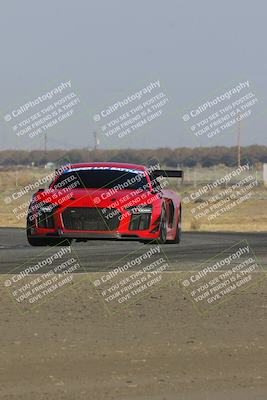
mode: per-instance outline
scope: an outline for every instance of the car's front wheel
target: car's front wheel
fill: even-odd
[[[41,237],[35,237],[31,234],[31,230],[34,226],[34,225],[30,220],[29,216],[28,215],[27,222],[27,237],[28,243],[32,246],[68,246],[71,244],[72,240],[73,239],[54,238]]]
[[[29,244],[32,246],[69,246],[71,243],[72,239],[61,239],[43,238],[36,238],[32,236],[27,235],[27,239]]]
[[[32,246],[47,246],[52,245],[51,239],[43,238],[35,238],[31,236],[27,236],[28,243]]]

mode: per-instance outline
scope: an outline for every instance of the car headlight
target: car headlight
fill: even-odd
[[[55,211],[59,208],[59,205],[53,203],[41,202],[32,202],[30,206],[30,210],[31,212],[42,213],[51,213]]]
[[[42,203],[40,207],[39,206],[39,211],[45,213],[50,213],[54,211],[58,208],[60,207],[56,204],[48,203]]]
[[[54,228],[55,225],[53,216],[55,212],[59,207],[57,204],[41,202],[40,204],[36,203],[36,208],[35,210],[37,214],[37,223],[38,227],[43,228]]]

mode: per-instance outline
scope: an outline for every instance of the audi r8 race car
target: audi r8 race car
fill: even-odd
[[[156,240],[162,244],[167,243],[179,243],[181,239],[181,221],[182,207],[180,197],[173,191],[166,188],[168,184],[168,178],[182,178],[182,171],[174,170],[162,170],[157,166],[147,167],[133,164],[117,163],[88,163],[67,165],[56,171],[54,180],[47,189],[41,189],[33,195],[27,217],[27,234],[28,242],[33,246],[56,245],[64,243],[69,243],[73,240],[80,241],[86,241],[92,239],[115,239],[134,240],[143,242]]]

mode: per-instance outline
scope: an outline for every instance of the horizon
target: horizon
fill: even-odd
[[[128,4],[115,0],[111,3],[83,2],[67,4],[61,0],[55,3],[49,0],[41,6],[30,0],[26,3],[5,3],[2,9],[0,29],[6,55],[1,62],[0,149],[72,149],[74,145],[78,148],[93,148],[97,142],[103,148],[163,148],[167,142],[170,147],[235,146],[238,141],[245,146],[256,144],[267,145],[267,137],[265,133],[266,104],[267,100],[266,56],[262,49],[262,41],[265,36],[265,19],[267,5],[263,3],[255,7],[252,3],[245,6],[240,0],[233,3],[228,0],[222,4],[206,0],[200,3],[190,1],[168,2],[168,6],[151,2]],[[39,28],[40,11],[44,20],[49,21],[49,30]],[[227,22],[227,29],[218,29],[217,24]],[[57,17],[63,13],[65,18],[60,21],[60,32]]]

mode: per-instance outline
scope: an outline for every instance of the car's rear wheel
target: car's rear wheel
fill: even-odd
[[[161,244],[165,244],[167,240],[167,215],[165,205],[162,209],[161,221],[160,226],[160,235],[158,241]]]
[[[172,240],[168,241],[168,243],[175,244],[177,244],[181,242],[181,238],[182,234],[181,225],[182,220],[181,215],[181,210],[180,208],[178,220],[176,225],[176,229],[175,238]]]

